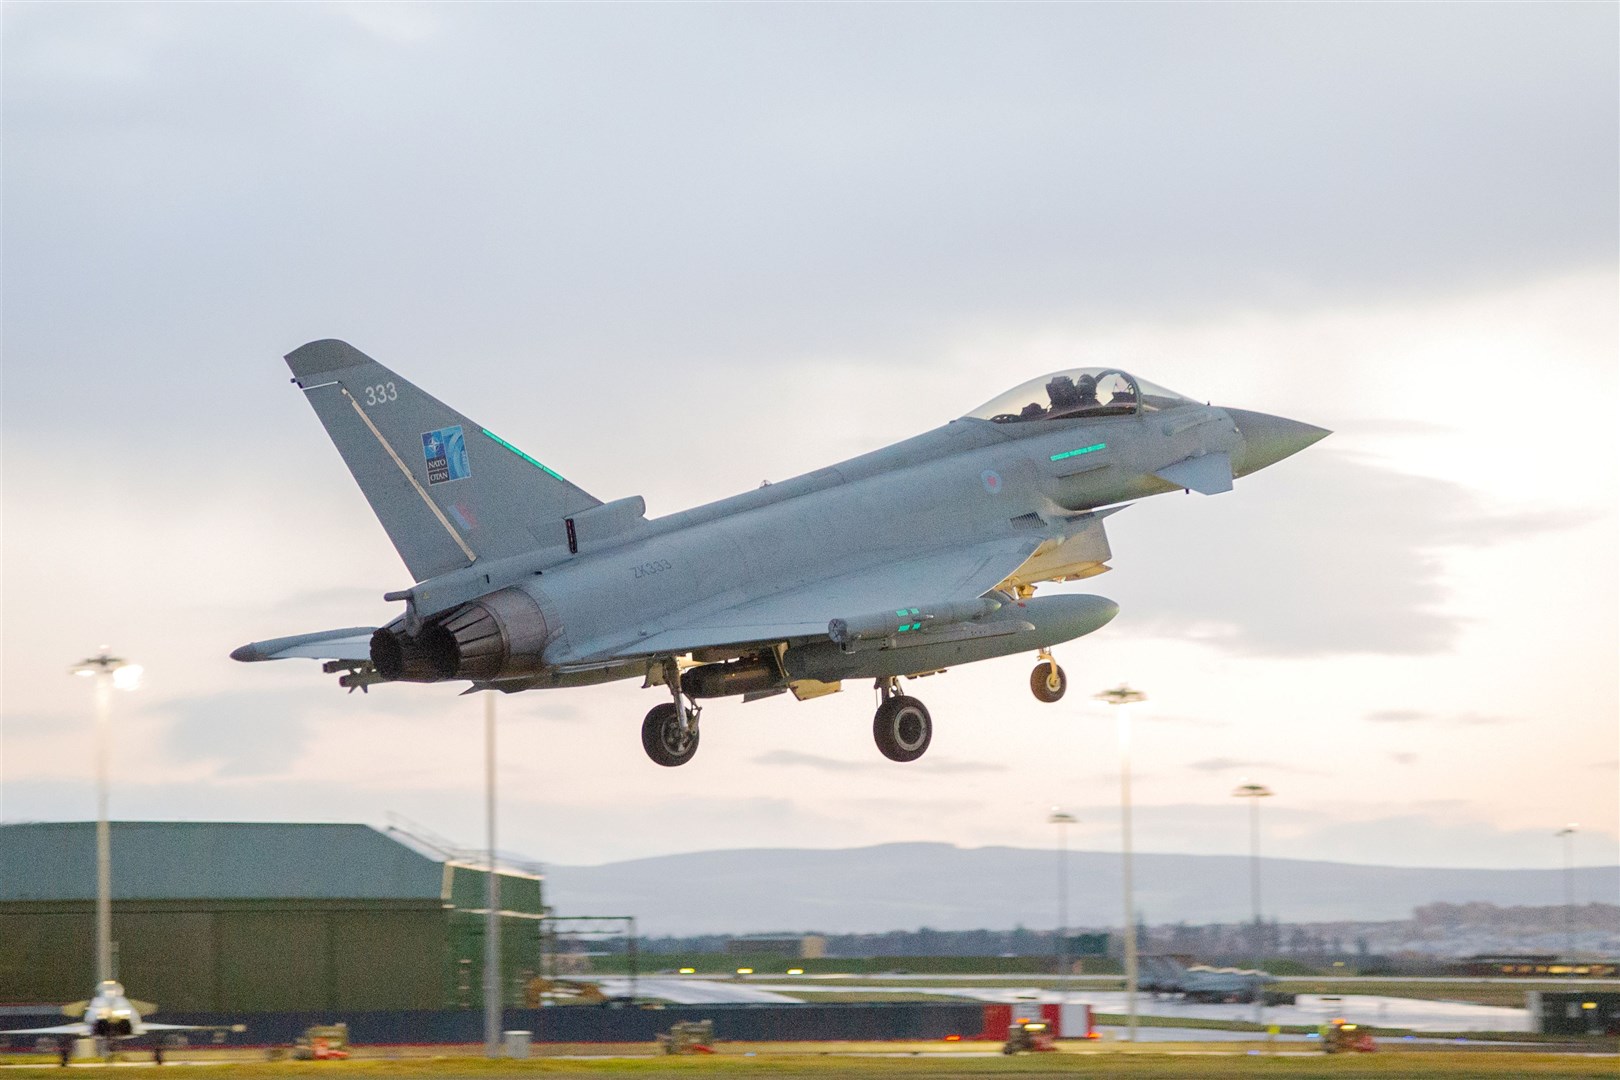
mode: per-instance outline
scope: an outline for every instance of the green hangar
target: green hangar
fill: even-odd
[[[428,854],[367,826],[347,824],[116,822],[111,825],[112,924],[117,974],[132,997],[155,1002],[166,1011],[251,1012],[306,1010],[432,1009],[482,1006],[486,872],[470,861]],[[68,1002],[85,999],[94,983],[95,824],[90,822],[0,824],[0,1002]],[[503,979],[506,1004],[522,1004],[522,986],[539,971],[543,908],[540,876],[504,868],[499,872]]]

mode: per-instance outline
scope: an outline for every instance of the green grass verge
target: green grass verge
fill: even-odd
[[[533,1060],[525,1062],[488,1061],[475,1058],[303,1063],[246,1063],[185,1067],[185,1075],[200,1080],[229,1077],[238,1080],[267,1080],[311,1076],[340,1080],[345,1077],[397,1077],[427,1080],[498,1080],[539,1076],[589,1076],[618,1075],[679,1080],[693,1076],[811,1078],[840,1077],[849,1080],[884,1080],[891,1077],[1085,1077],[1130,1080],[1157,1078],[1323,1080],[1350,1078],[1400,1078],[1404,1080],[1529,1077],[1614,1080],[1616,1060],[1522,1053],[1432,1051],[1417,1053],[1287,1056],[1201,1050],[1195,1054],[1155,1048],[1017,1056],[1013,1058],[946,1055],[870,1058],[831,1053],[822,1055],[790,1054],[579,1061]],[[121,1067],[115,1075],[130,1080],[173,1075],[152,1067]],[[61,1075],[57,1068],[7,1070],[12,1077],[40,1080]]]

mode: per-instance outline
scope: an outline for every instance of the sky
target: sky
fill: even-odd
[[[1578,863],[1620,859],[1617,515],[1620,11],[1611,5],[980,5],[18,4],[0,10],[4,685],[0,705],[0,819],[77,820],[93,814],[91,699],[69,665],[104,644],[146,666],[144,687],[115,701],[113,815],[124,819],[410,821],[471,846],[481,835],[481,703],[453,686],[386,686],[347,696],[312,663],[238,665],[227,653],[251,639],[388,620],[408,576],[279,359],[306,340],[342,337],[606,500],[640,493],[655,517],[820,467],[941,424],[1033,375],[1080,365],[1118,365],[1196,398],[1331,427],[1333,437],[1215,497],[1163,495],[1109,518],[1113,571],[1054,591],[1101,592],[1123,609],[1103,631],[1057,648],[1071,691],[1057,706],[1030,697],[1028,655],[976,664],[915,685],[936,719],[929,755],[903,768],[876,755],[867,687],[813,701],[713,702],[695,761],[669,770],[645,760],[636,732],[654,697],[633,683],[500,700],[501,846],[539,860],[576,865],[715,847],[844,847],[901,840],[1053,847],[1052,806],[1075,813],[1073,847],[1114,851],[1120,842],[1118,720],[1092,694],[1125,681],[1148,694],[1129,719],[1138,849],[1239,854],[1249,842],[1239,782],[1264,782],[1263,850],[1279,856],[1404,865],[1556,868],[1558,828],[1576,822]]]

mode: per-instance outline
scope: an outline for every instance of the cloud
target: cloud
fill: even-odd
[[[381,2],[369,0],[369,2],[336,4],[324,10],[354,24],[381,39],[394,44],[414,44],[427,41],[437,33],[441,25],[431,6],[415,3]]]
[[[259,777],[285,771],[301,756],[313,731],[305,714],[317,699],[311,690],[231,691],[171,699],[151,706],[150,711],[170,714],[175,720],[165,739],[168,751],[180,760],[218,760],[220,777]]]
[[[1370,436],[1444,436],[1456,434],[1457,428],[1430,421],[1385,417],[1359,417],[1341,421],[1347,430],[1352,429],[1359,435]]]
[[[1194,640],[1239,655],[1304,657],[1343,654],[1430,655],[1451,649],[1471,618],[1448,607],[1445,552],[1552,536],[1591,523],[1592,512],[1508,510],[1454,481],[1408,474],[1320,444],[1239,484],[1236,493],[1199,500],[1195,525],[1173,498],[1146,502],[1108,521],[1116,555],[1108,586],[1123,608],[1115,626],[1141,634]],[[1134,573],[1136,565],[1153,568],[1151,573]],[[1196,527],[1196,543],[1186,533]]]
[[[1463,726],[1493,726],[1517,722],[1514,718],[1468,712],[1452,714],[1432,713],[1414,709],[1400,708],[1373,711],[1365,715],[1364,719],[1372,723],[1389,724],[1433,724]]]
[[[1311,775],[1324,775],[1320,771],[1279,762],[1225,757],[1212,757],[1188,763],[1185,768],[1202,772],[1228,772],[1241,769],[1280,773]]]
[[[1140,718],[1141,722],[1159,726],[1176,726],[1196,728],[1225,728],[1233,726],[1234,721],[1209,717],[1178,715],[1151,714]]]
[[[771,766],[793,766],[813,768],[821,771],[845,773],[863,771],[871,767],[871,763],[850,761],[825,757],[791,750],[780,749],[769,751],[752,759],[757,764]]]
[[[1471,713],[1454,714],[1446,718],[1446,722],[1463,726],[1492,726],[1517,722],[1516,718],[1511,718],[1485,714]]]
[[[23,4],[8,14],[8,203],[35,228],[8,230],[8,257],[43,272],[20,284],[41,330],[106,340],[108,367],[128,361],[128,320],[187,327],[214,347],[230,323],[253,325],[237,342],[343,320],[438,350],[479,327],[478,354],[555,358],[559,366],[632,358],[753,370],[760,355],[826,356],[907,341],[918,364],[941,327],[987,318],[1027,325],[1066,315],[1169,315],[1229,306],[1315,306],[1327,298],[1444,293],[1613,261],[1614,199],[1611,13],[1598,6],[1481,9],[1462,16],[1421,6],[1277,10],[1235,20],[1221,10],[1085,5],[1031,7],[1012,15],[971,6],[940,7],[924,29],[905,10],[880,6],[634,8],[564,5],[370,5],[137,6],[132,12]],[[72,325],[84,286],[120,308],[104,327]],[[318,158],[320,170],[273,167]]]
[[[171,723],[161,737],[164,750],[179,762],[215,762],[220,780],[260,780],[277,777],[293,769],[310,752],[323,723],[337,723],[346,731],[371,723],[404,730],[406,723],[465,717],[471,713],[446,686],[424,693],[398,692],[421,688],[390,686],[365,695],[347,693],[324,681],[317,685],[231,690],[166,698],[143,704],[143,715],[168,718]],[[399,775],[388,778],[367,773],[367,780],[391,780],[406,786],[412,782]],[[443,729],[451,736],[455,728]]]
[[[583,723],[596,719],[591,713],[579,705],[564,701],[548,700],[538,705],[531,705],[519,698],[512,706],[501,711],[502,720],[536,720],[570,725]],[[512,699],[502,698],[503,704]]]
[[[1243,767],[1248,767],[1257,763],[1230,758],[1218,757],[1188,763],[1187,767],[1194,770],[1207,772],[1226,771]]]
[[[1595,5],[1254,8],[1254,17],[1138,5],[946,6],[924,25],[901,7],[836,6],[20,5],[6,9],[5,449],[6,706],[34,716],[69,707],[57,664],[107,635],[149,663],[150,753],[184,759],[140,793],[142,813],[370,815],[389,807],[475,838],[478,705],[447,687],[383,687],[348,699],[311,665],[234,665],[225,653],[246,640],[392,618],[380,595],[408,578],[277,355],[311,337],[342,335],[605,498],[642,493],[656,515],[810,469],[928,428],[1014,382],[1099,355],[1178,386],[1340,427],[1371,453],[1453,454],[1444,475],[1523,498],[1538,474],[1601,493],[1605,455],[1572,454],[1562,438],[1491,441],[1516,382],[1490,372],[1558,373],[1597,414],[1613,401],[1614,10]],[[1359,655],[1432,656],[1488,620],[1518,618],[1454,552],[1529,540],[1520,567],[1583,573],[1557,560],[1548,519],[1348,457],[1335,438],[1212,499],[1166,495],[1109,520],[1118,558],[1100,587],[1127,607],[1085,652],[1191,635],[1212,644],[1177,657],[1355,657],[1311,672],[1330,712],[1394,705],[1407,671]],[[503,767],[532,768],[537,782],[503,786],[503,798],[556,798],[521,825],[537,853],[562,844],[582,858],[703,843],[857,840],[896,833],[895,816],[847,810],[849,793],[975,794],[991,807],[1038,796],[1023,738],[1065,738],[983,698],[965,702],[987,749],[900,767],[875,760],[859,723],[781,772],[750,761],[804,727],[763,702],[674,776],[641,760],[633,725],[647,706],[629,687],[572,691],[555,707],[503,699]],[[1428,707],[1517,712],[1541,665],[1485,680],[1475,652]],[[70,737],[12,733],[6,767],[19,779],[87,767]],[[1259,752],[1319,761],[1310,738],[1240,746],[1173,727],[1186,759]],[[985,820],[905,820],[906,835],[940,837],[1003,827]],[[1461,436],[1376,419],[1391,410],[1457,426]],[[1306,667],[1242,667],[1270,691]],[[1512,357],[1483,374],[1469,354],[1478,342]],[[1201,681],[1192,666],[1164,673],[1159,694]],[[1181,711],[1243,715],[1189,691]],[[214,693],[298,685],[309,697]],[[1570,692],[1591,694],[1602,668],[1586,664]],[[159,686],[193,697],[162,713]],[[692,796],[725,795],[696,817]],[[760,789],[792,806],[748,802]]]
[[[976,774],[1002,772],[1008,771],[1008,767],[1002,764],[989,762],[977,762],[946,759],[935,760],[925,759],[916,766],[917,770],[924,773],[947,774]]]
[[[853,773],[893,771],[889,763],[878,761],[851,761],[784,749],[768,751],[753,758],[755,765],[803,767],[831,773]],[[907,767],[909,773],[974,774],[1006,771],[1006,766],[998,763],[926,758]]]

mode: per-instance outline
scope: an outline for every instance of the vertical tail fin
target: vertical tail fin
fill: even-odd
[[[567,542],[564,519],[601,503],[531,457],[340,340],[320,340],[305,345],[285,356],[289,367],[410,572],[419,581],[486,559],[500,558]]]

